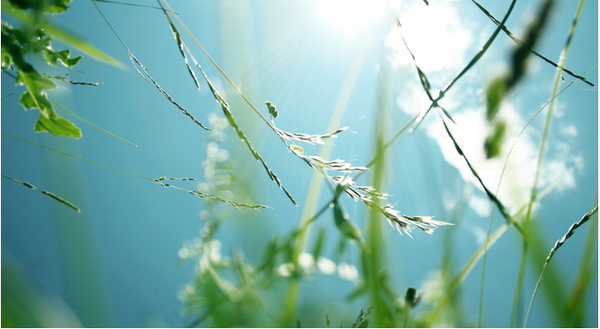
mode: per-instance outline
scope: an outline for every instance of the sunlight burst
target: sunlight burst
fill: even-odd
[[[322,0],[315,3],[316,7],[317,16],[326,22],[327,26],[341,35],[344,39],[349,39],[358,34],[362,34],[366,30],[370,29],[378,25],[382,20],[390,11],[390,2],[381,0],[373,1],[349,0]]]

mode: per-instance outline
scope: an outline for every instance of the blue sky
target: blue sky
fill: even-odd
[[[185,325],[176,312],[181,305],[176,295],[193,279],[193,264],[182,265],[177,256],[183,244],[199,236],[203,205],[197,198],[176,189],[166,189],[144,179],[57,154],[2,135],[2,173],[65,197],[82,208],[81,215],[8,179],[2,179],[2,257],[30,265],[25,272],[45,294],[61,296],[85,324],[109,326]],[[198,41],[264,116],[269,115],[262,104],[268,100],[277,105],[280,115],[275,124],[282,130],[320,135],[340,126],[350,127],[331,142],[330,159],[340,158],[364,166],[372,159],[376,107],[386,103],[389,113],[386,121],[389,138],[429,104],[410,57],[391,18],[389,2],[351,2],[342,7],[340,1],[240,1],[169,2]],[[97,87],[62,84],[48,94],[52,99],[91,122],[138,145],[130,146],[62,113],[83,129],[83,139],[75,140],[33,133],[32,127],[39,113],[22,109],[15,95],[2,99],[2,132],[145,177],[195,177],[202,182],[208,135],[137,74],[122,45],[90,1],[76,1],[66,13],[56,16],[54,21],[127,65],[124,70],[85,57],[75,70],[49,69],[51,75],[70,73],[71,80],[104,83]],[[430,285],[439,265],[443,234],[452,229],[458,242],[454,261],[460,268],[483,242],[492,206],[445,134],[439,116],[432,111],[413,134],[403,134],[388,151],[388,202],[405,214],[435,216],[435,220],[450,220],[457,207],[466,202],[459,225],[440,228],[431,236],[415,231],[412,239],[385,225],[384,238],[394,283],[400,292],[408,285],[419,287]],[[440,103],[456,120],[450,129],[483,180],[513,213],[527,202],[532,189],[547,108],[516,138],[529,119],[551,98],[555,68],[532,56],[527,74],[498,111],[509,127],[500,158],[486,160],[482,145],[490,128],[485,124],[484,86],[507,69],[514,43],[502,32],[484,57],[455,86]],[[298,226],[313,172],[293,155],[249,108],[188,37],[183,37],[253,144],[300,205],[296,208],[270,179],[230,128],[224,148],[242,170],[232,197],[272,207],[260,212],[234,211],[219,232],[223,255],[240,245],[249,259],[258,259],[268,236],[285,233]],[[554,188],[534,207],[545,238],[544,249],[548,251],[570,226],[597,203],[598,145],[597,89],[578,81],[556,99],[549,138],[538,186]],[[391,3],[401,23],[408,44],[435,91],[447,84],[473,57],[496,28],[469,0]],[[205,83],[198,92],[186,69],[163,13],[155,9],[107,3],[97,3],[129,48],[168,93],[204,124],[219,108]],[[520,251],[519,235],[509,230],[490,251],[484,291],[484,326],[508,326]],[[597,84],[598,2],[587,1],[581,14],[565,66]],[[557,62],[578,4],[560,0],[536,50]],[[568,290],[575,278],[587,232],[585,226],[554,255]],[[325,310],[334,311],[353,283],[325,276],[306,286],[305,302],[324,285],[337,288],[321,297]],[[479,264],[465,282],[463,294],[469,321],[476,321],[481,269]],[[518,36],[522,35],[539,2],[519,2],[506,25]],[[529,326],[552,326],[550,315],[539,298]],[[348,200],[343,201],[352,218],[362,227],[365,208]],[[329,214],[318,221],[328,229],[329,251],[333,250],[338,237]],[[597,326],[597,273],[594,273],[594,293],[590,297],[590,326]],[[480,1],[499,20],[509,4],[496,1]],[[524,295],[528,301],[540,269],[530,268]],[[2,74],[2,96],[15,91],[13,78]],[[98,286],[85,304],[80,289],[90,282]],[[515,141],[500,188],[498,182],[507,154]],[[320,146],[302,145],[306,154],[319,155]],[[496,211],[491,225],[494,230],[504,222]],[[358,265],[349,253],[337,261]],[[321,204],[327,202],[331,192],[322,187]],[[95,305],[104,317],[90,315],[89,308]],[[196,182],[179,182],[182,187],[196,189]],[[564,73],[564,88],[574,79]],[[358,310],[365,306],[355,302],[349,308]],[[358,183],[369,183],[367,174]],[[386,101],[377,103],[383,92]]]

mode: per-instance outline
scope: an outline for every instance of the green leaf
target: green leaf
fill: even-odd
[[[20,104],[26,109],[36,108],[38,109],[47,116],[50,116],[53,111],[52,106],[50,102],[45,93],[38,95],[34,98],[30,92],[26,91],[21,96],[20,100]]]
[[[74,138],[81,138],[82,134],[80,129],[68,120],[56,114],[52,115],[48,118],[41,114],[34,128],[34,132],[42,132],[46,131],[51,133],[56,136],[60,135],[69,137]]]

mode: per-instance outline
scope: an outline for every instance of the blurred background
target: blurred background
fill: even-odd
[[[399,1],[168,1],[201,45],[265,118],[269,114],[262,104],[271,100],[279,110],[276,127],[294,133],[325,134],[331,122],[349,129],[331,140],[330,159],[340,158],[362,167],[372,161],[376,121],[382,119],[389,139],[430,104],[393,18],[400,18],[407,43],[435,91],[441,89],[460,72],[494,32],[495,24],[469,0]],[[194,279],[195,264],[180,260],[180,248],[200,235],[204,203],[193,195],[131,175],[76,159],[2,134],[2,174],[50,191],[79,206],[81,213],[8,179],[2,178],[2,310],[34,320],[26,325],[111,327],[180,327],[189,324],[177,295]],[[60,84],[48,93],[50,98],[83,118],[137,145],[133,146],[100,131],[56,109],[82,129],[83,138],[73,139],[32,132],[39,113],[35,110],[24,111],[18,100],[24,89],[9,75],[2,73],[2,132],[19,138],[144,177],[194,177],[197,181],[172,183],[191,190],[203,181],[209,134],[186,117],[137,72],[127,52],[95,6],[100,8],[126,45],[167,93],[206,126],[212,113],[224,116],[199,72],[201,87],[198,91],[187,70],[168,23],[157,2],[129,1],[75,1],[65,13],[53,16],[52,21],[123,63],[123,69],[86,57],[73,69],[45,67],[41,58],[30,61],[49,75],[68,75],[71,80],[103,83],[98,86]],[[441,266],[442,256],[452,240],[451,261],[458,272],[485,241],[492,205],[446,136],[439,116],[432,111],[412,134],[404,132],[387,151],[385,189],[389,203],[404,214],[430,216],[456,225],[440,227],[431,235],[415,230],[411,237],[384,225],[385,265],[395,289],[431,287]],[[239,248],[250,264],[258,265],[265,246],[272,235],[282,236],[298,227],[314,172],[290,152],[256,115],[187,35],[183,36],[202,68],[229,105],[241,128],[299,205],[294,206],[230,128],[224,130],[228,140],[221,145],[237,168],[231,200],[270,206],[259,211],[230,209],[217,235],[226,256]],[[572,224],[597,205],[598,165],[598,89],[578,81],[557,97],[538,186],[550,192],[534,204],[536,228],[542,238],[536,246],[544,258]],[[454,117],[453,134],[488,187],[496,191],[507,153],[523,126],[551,99],[556,69],[533,55],[526,75],[504,102],[500,111],[508,126],[501,157],[487,160],[482,146],[489,129],[485,120],[484,86],[509,68],[514,42],[502,32],[479,62],[459,80],[440,104]],[[530,327],[562,326],[555,313],[552,299],[572,295],[583,264],[591,266],[589,283],[581,301],[586,326],[598,327],[597,220],[595,216],[558,250],[547,270],[560,285],[548,288],[543,282],[530,319]],[[522,245],[521,237],[512,226],[488,251],[483,292],[483,326],[509,327]],[[349,326],[360,309],[369,307],[367,299],[346,300],[356,279],[318,275],[301,285],[300,315],[303,326],[325,326],[325,316]],[[529,200],[548,108],[518,137],[497,195],[513,214]],[[578,20],[565,67],[597,84],[598,38],[598,1],[587,1]],[[578,5],[573,1],[558,1],[535,50],[557,63]],[[482,269],[480,260],[459,288],[464,326],[477,324]],[[359,260],[353,250],[335,253],[340,236],[328,211],[314,226],[326,229],[325,257],[358,266]],[[519,2],[505,25],[518,37],[523,35],[540,1]],[[529,266],[525,272],[521,321],[542,268]],[[343,201],[351,219],[364,228],[365,206],[348,199]],[[509,3],[483,0],[479,3],[500,20],[505,14]],[[332,193],[324,183],[318,198],[320,207],[330,201]],[[303,145],[305,154],[319,155],[321,145]],[[491,225],[492,232],[505,222],[496,210]],[[18,26],[18,21],[2,12],[2,20]],[[564,73],[561,89],[575,79]],[[378,118],[376,109],[385,108],[388,116]],[[370,185],[368,173],[356,183]],[[55,40],[54,49],[68,48]],[[586,254],[586,240],[594,244]]]

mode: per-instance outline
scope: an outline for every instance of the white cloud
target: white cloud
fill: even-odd
[[[407,8],[400,11],[399,19],[403,27],[403,33],[407,43],[417,60],[418,65],[426,72],[440,72],[448,69],[452,70],[461,69],[466,62],[465,53],[472,42],[472,33],[461,22],[457,7],[454,3],[436,1],[427,6],[421,1],[415,1]],[[386,45],[390,46],[399,52],[393,62],[394,66],[405,65],[413,66],[412,59],[406,49],[398,29],[394,27],[386,40]]]
[[[487,232],[482,228],[475,225],[471,225],[467,227],[471,230],[471,231],[475,237],[477,245],[483,245],[487,238]]]
[[[469,199],[469,206],[481,217],[485,217],[489,215],[491,210],[491,207],[490,200],[487,198],[482,197],[473,195]]]
[[[578,135],[578,131],[576,127],[572,125],[567,125],[569,126],[562,126],[561,129],[561,133],[569,137],[575,137]]]

